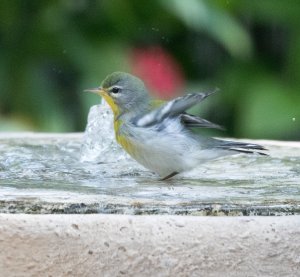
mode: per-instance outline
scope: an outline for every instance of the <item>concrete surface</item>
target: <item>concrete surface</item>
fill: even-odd
[[[224,217],[156,216],[104,215],[99,214],[89,215],[50,215],[0,214],[0,276],[138,276],[273,276],[300,276],[300,216],[272,217]]]

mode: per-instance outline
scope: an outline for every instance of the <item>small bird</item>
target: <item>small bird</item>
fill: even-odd
[[[262,146],[255,144],[222,140],[214,138],[206,137],[195,132],[195,128],[210,128],[223,129],[218,125],[194,115],[187,113],[186,110],[199,103],[209,96],[216,92],[216,90],[212,91],[195,93],[176,98],[168,102],[154,100],[149,94],[142,80],[128,73],[120,72],[114,72],[106,77],[99,88],[85,90],[97,94],[103,97],[112,109],[114,116],[114,128],[116,140],[125,150],[128,154],[146,168],[157,173],[162,177],[161,180],[166,180],[182,172],[190,170],[202,163],[223,156],[235,154],[240,152],[245,153],[257,153],[263,155],[267,154],[256,150],[267,150]]]

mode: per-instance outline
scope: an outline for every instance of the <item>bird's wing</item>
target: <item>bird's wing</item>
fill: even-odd
[[[199,117],[185,113],[180,115],[181,122],[187,127],[194,128],[212,128],[222,130],[224,130],[225,129],[221,126]]]
[[[168,117],[173,117],[179,115],[183,113],[188,109],[204,100],[207,97],[217,91],[217,89],[212,91],[185,95],[186,96],[179,97],[162,105],[158,108],[144,115],[136,120],[135,124],[140,127],[146,127],[157,123]]]

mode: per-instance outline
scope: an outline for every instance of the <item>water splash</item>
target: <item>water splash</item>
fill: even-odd
[[[107,163],[130,159],[128,155],[122,150],[120,146],[116,143],[115,138],[113,126],[113,115],[110,108],[104,99],[100,105],[92,106],[89,112],[87,126],[84,134],[82,147],[81,150],[81,161],[84,162]]]

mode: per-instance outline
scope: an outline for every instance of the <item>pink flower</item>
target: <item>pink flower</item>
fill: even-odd
[[[167,51],[162,48],[158,46],[153,46],[148,48],[142,49],[134,49],[131,56],[132,70],[134,74],[141,78],[149,89],[151,93],[158,97],[162,99],[167,99],[172,98],[182,92],[184,85],[184,77],[181,69],[179,65],[171,55]]]

